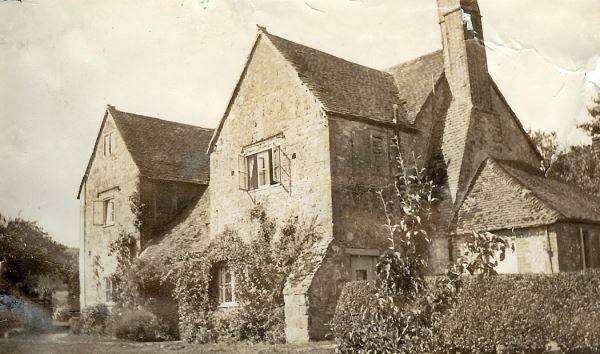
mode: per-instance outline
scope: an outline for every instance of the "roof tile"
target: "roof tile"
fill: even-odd
[[[206,150],[214,130],[120,111],[109,105],[109,110],[124,140],[127,147],[140,171],[142,176],[151,178],[194,183],[207,183],[209,179],[209,157]]]

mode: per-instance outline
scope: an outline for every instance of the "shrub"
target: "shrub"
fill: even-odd
[[[507,352],[541,352],[549,341],[556,341],[566,352],[598,352],[600,348],[600,271],[586,271],[588,272],[564,273],[552,275],[502,275],[480,279],[470,279],[466,281],[454,308],[449,309],[434,328],[435,337],[433,344],[436,352],[493,353],[499,345],[505,347]]]
[[[364,281],[353,281],[345,284],[337,303],[334,316],[332,320],[332,330],[336,338],[341,337],[355,330],[361,326],[361,315],[364,309],[374,307],[375,296],[376,288],[372,282]]]
[[[110,313],[106,305],[102,304],[95,304],[97,305],[88,306],[82,310],[81,323],[82,327],[80,332],[87,334],[105,334],[107,330],[108,321]]]
[[[16,314],[15,312],[8,309],[0,309],[0,336],[4,336],[4,333],[14,328],[18,328],[23,326],[23,319]]]
[[[57,306],[56,308],[55,306],[52,316],[53,320],[57,321],[58,322],[64,322],[68,321],[71,316],[71,314],[70,310],[68,306]]]
[[[173,339],[168,332],[168,327],[164,324],[160,323],[156,315],[149,311],[142,309],[134,310],[126,311],[121,315],[116,318],[113,324],[113,334],[118,338],[144,342],[153,341],[161,341]]]

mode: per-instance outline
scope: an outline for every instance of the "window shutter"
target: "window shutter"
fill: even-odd
[[[239,189],[248,191],[248,177],[247,166],[245,156],[239,154],[238,159],[238,171],[239,185]]]
[[[104,202],[102,201],[94,201],[93,204],[93,225],[103,225],[104,223],[103,217],[104,215]]]
[[[275,146],[273,149],[272,153],[273,175],[273,181],[276,183],[281,183],[281,150],[279,146]]]
[[[279,159],[280,171],[280,182],[283,187],[291,194],[291,159],[280,149]]]

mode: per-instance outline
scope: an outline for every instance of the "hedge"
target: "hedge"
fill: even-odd
[[[495,352],[498,347],[504,347],[507,352],[542,352],[549,341],[556,341],[565,352],[594,353],[600,351],[600,271],[585,271],[587,272],[563,273],[552,275],[500,275],[483,279],[472,278],[465,282],[456,305],[443,315],[439,324],[434,330],[436,346],[440,352],[478,353],[487,352]]]
[[[558,343],[562,350],[568,353],[600,353],[600,271],[587,271],[585,272],[563,273],[551,275],[535,274],[499,275],[482,279],[473,277],[466,277],[455,306],[446,311],[432,330],[433,335],[428,345],[434,353],[495,353],[498,348],[503,348],[506,353],[528,353],[543,352],[547,344],[552,341]],[[332,324],[335,337],[340,338],[345,334],[362,326],[361,318],[357,316],[363,306],[373,306],[374,284],[366,282],[351,282],[346,284],[340,296]]]
[[[360,317],[361,309],[375,306],[374,302],[375,298],[374,294],[377,290],[373,282],[365,281],[353,281],[345,284],[337,304],[334,316],[332,320],[332,330],[335,337],[339,338],[354,329],[360,328],[362,324]]]

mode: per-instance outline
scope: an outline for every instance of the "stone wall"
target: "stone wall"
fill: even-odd
[[[99,143],[92,157],[92,165],[80,198],[81,206],[80,272],[81,295],[80,300],[82,307],[101,302],[106,303],[105,284],[104,279],[114,273],[116,266],[116,258],[109,255],[109,245],[118,238],[121,232],[129,233],[138,239],[138,246],[143,248],[148,241],[159,233],[206,187],[193,184],[140,178],[138,170],[111,116],[107,113],[107,119],[101,130]],[[115,212],[115,224],[110,226],[93,225],[93,202],[113,197],[116,203]],[[146,205],[142,216],[143,224],[141,236],[135,225],[136,217],[131,210],[132,205],[130,199],[136,192],[140,193],[142,204]],[[108,156],[104,155],[104,135],[111,131],[115,133],[114,152]]]
[[[318,101],[301,82],[294,70],[273,46],[266,37],[262,36],[256,45],[242,81],[223,124],[222,129],[211,152],[211,234],[213,238],[228,228],[234,230],[242,237],[253,237],[252,225],[249,221],[249,213],[258,204],[280,225],[292,218],[298,218],[299,222],[316,225],[326,248],[332,237],[332,210],[330,157],[328,121]],[[248,191],[240,189],[240,177],[239,158],[246,149],[260,149],[276,146],[280,146],[282,153],[282,161],[289,175],[282,175],[282,183]],[[288,341],[305,341],[309,339],[308,329],[314,323],[308,316],[308,306],[313,307],[314,303],[308,303],[310,286],[293,288],[286,295],[286,324],[295,324],[286,327]],[[306,280],[309,284],[312,280],[312,272]]]
[[[500,273],[545,273],[550,274],[559,272],[558,244],[556,232],[550,227],[533,227],[510,230],[501,230],[491,231],[496,235],[509,237],[514,245],[514,253],[510,248],[506,252],[506,260],[500,264],[497,270]],[[452,261],[457,259],[464,253],[463,244],[466,238],[463,236],[452,238]]]
[[[137,231],[134,225],[135,217],[129,207],[129,197],[136,191],[139,172],[121,137],[111,116],[108,114],[105,123],[101,129],[98,145],[92,156],[92,164],[80,198],[82,213],[82,229],[83,233],[80,237],[80,282],[81,292],[80,296],[81,308],[98,303],[105,303],[104,279],[114,272],[116,264],[115,258],[108,255],[110,244],[118,238],[120,231],[125,231],[137,236]],[[102,200],[113,196],[116,203],[115,208],[115,222],[113,226],[93,225],[93,202]],[[111,131],[116,134],[114,151],[112,155],[104,156],[103,135]]]
[[[586,231],[592,236],[591,249],[587,250],[588,256],[592,258],[586,268],[600,268],[600,227],[596,225],[569,223],[557,223],[552,225],[510,230],[497,230],[492,232],[498,235],[510,237],[515,246],[515,252],[513,256],[511,249],[507,251],[507,258],[516,257],[516,269],[510,269],[509,273],[544,273],[548,274],[569,271],[583,270],[581,230]],[[464,236],[452,238],[452,260],[456,260],[463,253]],[[499,272],[503,272],[503,267],[499,267]]]
[[[387,236],[385,230],[382,226],[385,222],[385,216],[380,198],[376,193],[383,190],[389,192],[393,187],[394,180],[392,171],[395,152],[392,143],[395,133],[390,129],[342,119],[332,118],[330,122],[330,139],[332,168],[333,227],[334,237],[340,246],[354,248],[372,248],[379,249],[385,246]],[[382,147],[372,147],[373,140]]]

